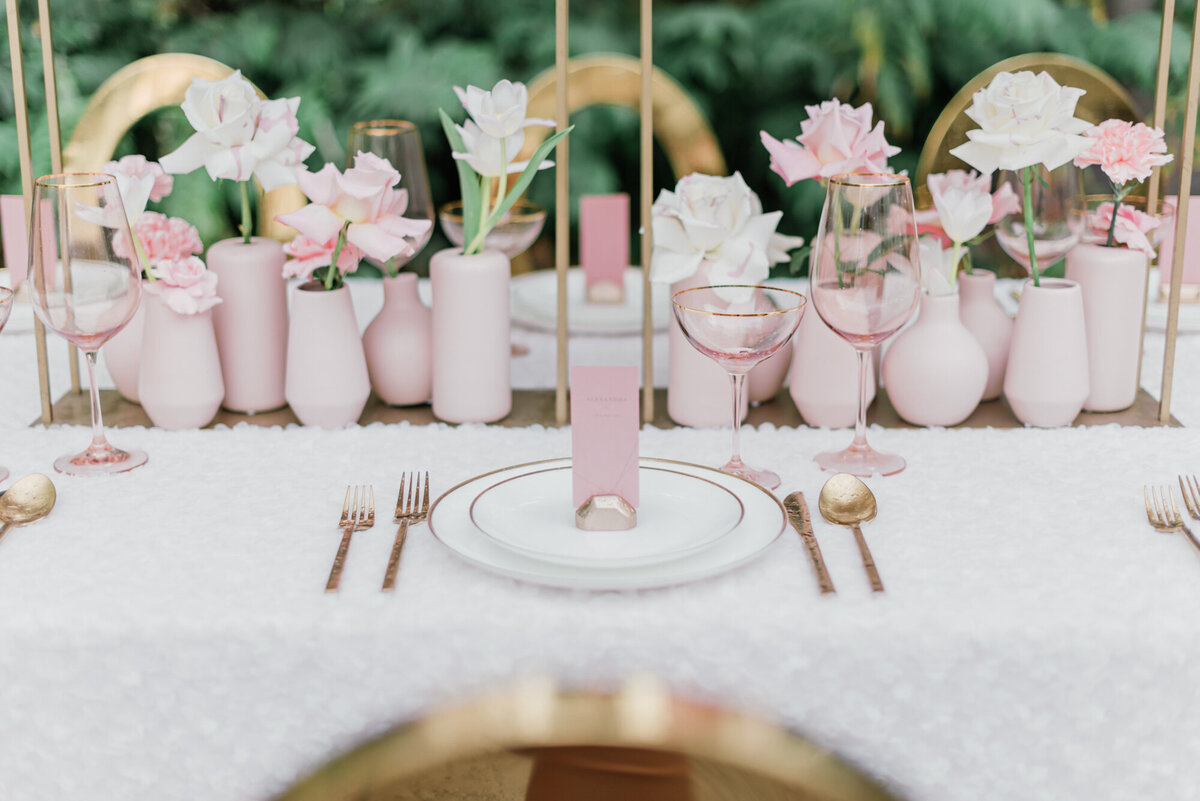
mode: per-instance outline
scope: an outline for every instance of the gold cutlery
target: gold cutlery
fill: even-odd
[[[429,509],[429,500],[428,471],[422,477],[416,473],[411,473],[408,482],[408,492],[406,497],[405,476],[402,476],[393,521],[399,525],[389,560],[382,588],[383,592],[394,590],[396,574],[402,550],[405,543],[409,524],[421,522],[426,519]]]
[[[359,485],[352,488],[348,486],[339,523],[343,535],[326,586],[325,592],[334,592],[338,590],[346,556],[353,531],[368,529],[374,525],[374,504],[373,485],[363,486]]]
[[[1184,523],[1170,489],[1166,487],[1156,489],[1144,486],[1144,494],[1147,516],[1150,523],[1156,530],[1166,533],[1182,532],[1186,535],[1195,549],[1200,553],[1200,543]],[[1188,497],[1185,492],[1185,506]]]
[[[0,496],[0,538],[3,538],[11,526],[23,526],[41,519],[49,514],[56,502],[56,490],[50,479],[44,475],[35,473],[24,477],[16,482]]]
[[[825,564],[820,548],[813,531],[810,514],[803,493],[798,491],[790,494],[785,499],[784,506],[789,520],[800,536],[808,552],[809,557],[817,578],[821,593],[834,593],[835,589]]]
[[[877,512],[876,499],[866,485],[857,477],[844,473],[838,473],[831,477],[822,488],[819,498],[819,509],[824,519],[831,523],[852,529],[866,571],[874,592],[883,592],[884,588],[879,574],[859,524],[874,519]]]
[[[1183,499],[1188,512],[1193,519],[1200,520],[1200,483],[1194,475],[1188,478],[1180,475],[1178,479]]]

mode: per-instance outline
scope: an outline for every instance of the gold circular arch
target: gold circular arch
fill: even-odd
[[[695,172],[724,176],[727,170],[726,163],[712,128],[696,104],[679,83],[656,67],[652,75],[653,96],[653,129],[677,178]],[[641,85],[641,67],[639,59],[622,55],[595,55],[571,59],[568,63],[568,113],[599,104],[610,104],[640,111]],[[553,119],[556,115],[555,87],[556,79],[553,69],[547,69],[529,84],[528,116]],[[524,145],[519,159],[528,159],[549,133],[549,129],[534,127],[526,129]]]
[[[545,801],[551,798],[621,798],[627,801],[678,799],[775,799],[793,801],[895,801],[896,797],[836,755],[775,724],[749,716],[681,700],[652,678],[638,677],[613,694],[561,691],[550,680],[531,680],[460,706],[441,709],[415,722],[402,725],[326,764],[279,796],[277,801],[361,801],[439,798],[487,798],[499,801]]]
[[[193,79],[219,80],[232,73],[233,69],[213,59],[198,55],[182,53],[165,53],[142,58],[127,65],[105,80],[91,98],[63,151],[64,169],[68,171],[98,170],[111,159],[123,136],[141,118],[158,109],[181,103]],[[296,210],[307,202],[299,188],[294,185],[279,188],[260,197],[259,233],[283,241],[291,239],[296,232],[274,220],[274,216]]]

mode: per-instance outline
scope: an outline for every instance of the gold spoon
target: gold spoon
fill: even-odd
[[[0,538],[2,538],[12,526],[21,526],[40,520],[49,514],[56,502],[56,490],[49,478],[44,475],[35,473],[24,477],[15,483],[0,496]]]
[[[844,473],[838,473],[831,477],[822,488],[819,498],[819,509],[823,518],[830,523],[852,528],[862,559],[874,592],[884,591],[882,582],[859,524],[874,519],[877,512],[876,499],[867,486],[857,477]]]

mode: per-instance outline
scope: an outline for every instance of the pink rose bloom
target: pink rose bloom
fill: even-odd
[[[872,128],[872,107],[868,102],[856,109],[833,98],[817,106],[806,106],[809,117],[801,123],[801,133],[796,139],[780,142],[764,131],[760,132],[761,139],[771,158],[770,168],[781,176],[788,186],[810,178],[828,178],[838,174],[862,172],[889,172],[888,159],[900,152],[900,148],[889,145],[884,136],[884,125],[882,121]]]
[[[1170,162],[1173,157],[1167,154],[1163,131],[1140,123],[1135,124],[1124,120],[1109,119],[1085,131],[1083,135],[1092,141],[1090,147],[1074,159],[1074,165],[1081,168],[1097,164],[1117,187],[1132,181],[1142,182],[1150,176],[1153,168]]]
[[[372,154],[359,152],[355,158],[354,166],[342,173],[331,163],[317,172],[300,171],[296,181],[311,203],[297,211],[279,216],[278,220],[311,239],[323,243],[334,240],[345,226],[347,243],[371,258],[384,262],[396,256],[412,256],[416,251],[411,241],[429,230],[432,221],[412,219],[403,216],[408,200],[406,191],[395,189],[401,177],[388,161]]]
[[[300,234],[284,246],[283,251],[292,258],[285,262],[283,273],[284,279],[297,278],[307,280],[311,279],[313,271],[318,268],[329,266],[336,246],[337,236],[322,242]],[[354,245],[346,244],[338,258],[338,269],[343,275],[355,272],[363,255]]]
[[[172,310],[179,314],[192,315],[206,311],[222,301],[216,294],[218,275],[207,270],[203,261],[194,255],[178,259],[166,259],[156,262],[150,273],[158,280],[143,285],[145,291],[159,298]]]
[[[1121,204],[1117,212],[1117,218],[1113,237],[1114,241],[1132,249],[1140,250],[1150,258],[1154,257],[1155,249],[1147,234],[1159,226],[1160,221],[1157,217],[1149,215],[1127,204]],[[1088,216],[1089,240],[1101,244],[1106,242],[1109,229],[1112,225],[1113,203],[1106,202],[1099,205],[1093,214]]]

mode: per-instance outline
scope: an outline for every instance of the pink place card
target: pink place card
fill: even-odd
[[[595,495],[617,495],[633,507],[638,507],[638,439],[640,423],[639,369],[635,366],[572,366],[570,373],[570,396],[572,435],[573,501],[576,509]]]
[[[28,254],[28,235],[26,228],[23,196],[17,195],[2,195],[0,199],[0,242],[2,242],[4,265],[8,269],[13,289],[17,289],[26,278]]]
[[[620,194],[582,196],[580,203],[580,263],[584,272],[589,300],[610,299],[620,303],[624,288],[624,274],[628,267],[630,197],[624,193]]]
[[[1200,196],[1192,195],[1189,199],[1186,242],[1184,255],[1182,284],[1186,287],[1200,285]],[[1176,220],[1173,215],[1169,217],[1162,217],[1160,225],[1168,227],[1160,233],[1157,229],[1150,234],[1152,238],[1162,237],[1158,255],[1159,283],[1163,293],[1162,297],[1164,301],[1169,290],[1173,266],[1175,230]],[[1178,196],[1166,196],[1163,203],[1173,209],[1178,207]],[[1184,298],[1188,294],[1185,289]]]

